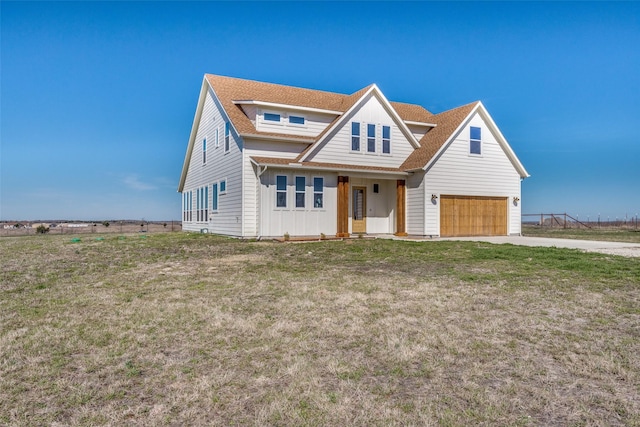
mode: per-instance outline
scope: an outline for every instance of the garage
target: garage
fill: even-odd
[[[459,196],[442,195],[440,207],[440,233],[442,237],[465,236],[484,236],[507,235],[507,197],[499,197]]]

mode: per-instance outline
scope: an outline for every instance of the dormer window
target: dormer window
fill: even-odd
[[[279,123],[281,119],[281,115],[280,114],[272,113],[264,113],[264,120],[267,121],[273,122],[277,122]]]
[[[470,154],[481,155],[481,127],[470,127]]]
[[[300,125],[304,125],[305,123],[305,118],[300,116],[296,116],[290,115],[288,119],[289,119],[289,124]]]

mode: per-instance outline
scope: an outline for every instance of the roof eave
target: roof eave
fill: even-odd
[[[339,111],[310,107],[286,104],[267,102],[268,101],[245,100],[233,100],[232,102],[236,105],[254,105],[258,106],[274,108],[279,109],[285,109],[301,111],[332,115],[342,115],[344,112]]]
[[[296,142],[303,143],[311,144],[315,142],[315,139],[283,136],[266,135],[262,134],[250,133],[243,133],[239,135],[245,139],[260,139],[274,141]]]

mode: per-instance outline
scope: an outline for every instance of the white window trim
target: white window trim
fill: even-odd
[[[207,163],[208,145],[207,140],[207,136],[204,136],[203,140],[202,141],[202,160],[203,160],[202,164],[204,167]]]
[[[211,184],[211,213],[213,214],[218,213],[219,209],[220,202],[219,195],[219,182],[215,182]],[[214,207],[213,201],[214,195],[214,185],[215,187],[215,191],[216,203],[217,201],[215,208]]]
[[[483,132],[482,131],[482,127],[478,126],[470,126],[468,132],[469,138],[467,142],[468,142],[468,156],[473,157],[483,157],[483,153],[484,153],[482,136]],[[479,139],[472,139],[471,136],[471,129],[472,127],[479,128],[481,133],[481,138]],[[471,144],[474,140],[475,141],[479,142],[480,146],[480,153],[472,153],[471,150]]]
[[[231,142],[231,123],[227,120],[224,125],[225,129],[224,130],[224,150],[225,154],[230,152]],[[229,131],[228,135],[227,133],[227,126],[229,130]]]
[[[289,210],[289,180],[289,175],[285,174],[275,174],[275,183],[274,187],[275,189],[274,210]],[[278,190],[278,176],[284,176],[286,181],[284,190]],[[278,206],[278,192],[285,192],[285,206]]]
[[[279,126],[283,126],[283,115],[281,112],[271,111],[266,110],[268,111],[263,110],[261,113],[262,121],[263,124],[274,125]],[[277,115],[280,117],[279,121],[275,121],[267,120],[265,117],[266,114],[270,114]]]
[[[215,130],[215,147],[218,148],[219,146],[219,127],[216,127]]]
[[[310,208],[318,211],[322,211],[326,209],[325,206],[325,197],[324,199],[325,191],[325,177],[323,176],[312,176],[311,184],[312,190],[312,204]],[[315,195],[319,193],[322,194],[322,207],[315,207]],[[321,192],[316,192],[315,189],[315,182],[314,182],[316,178],[322,179],[322,188]]]
[[[295,175],[293,180],[294,194],[294,201],[293,208],[297,210],[307,210],[307,176],[303,175]],[[297,191],[297,178],[304,178],[304,186],[303,191]],[[297,206],[297,195],[301,193],[305,196],[303,202],[304,206],[300,207]]]
[[[393,127],[390,125],[381,125],[381,146],[380,155],[385,156],[392,156],[393,152],[392,145],[393,138],[392,137],[392,133]],[[389,153],[384,153],[384,141],[385,139],[383,135],[384,135],[384,129],[382,129],[386,126],[389,127]]]
[[[366,124],[367,135],[366,138],[366,146],[364,152],[365,154],[370,155],[379,155],[379,153],[377,149],[378,143],[378,130],[379,124],[369,123]],[[370,139],[368,131],[368,126],[371,125],[375,126],[374,131],[374,151],[369,151],[369,139]]]
[[[297,114],[287,114],[286,119],[286,126],[290,127],[299,128],[306,128],[307,126],[307,118],[305,115]],[[300,124],[290,122],[290,119],[292,116],[302,118],[304,121],[304,123]]]
[[[228,180],[225,176],[225,178],[219,180],[218,183],[219,195],[226,195],[228,191]],[[221,183],[224,182],[225,184],[225,188],[223,192],[221,188]]]
[[[362,133],[362,123],[364,122],[355,121],[355,120],[350,122],[350,131],[349,148],[350,148],[349,152],[355,154],[362,154],[363,152],[362,147],[363,149],[363,145],[362,140],[363,142]],[[353,133],[353,123],[358,123],[359,131],[361,132],[357,136],[359,139],[359,149],[354,151],[353,146],[353,137],[355,136]]]

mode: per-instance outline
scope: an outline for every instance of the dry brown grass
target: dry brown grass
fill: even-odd
[[[361,240],[290,244],[244,242],[203,235],[159,234],[147,238],[107,236],[101,241],[86,237],[74,244],[68,236],[41,236],[0,239],[2,269],[0,291],[0,424],[20,425],[457,425],[640,425],[640,263],[636,260],[551,248],[529,248],[466,242],[408,242]]]

